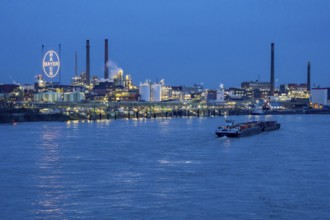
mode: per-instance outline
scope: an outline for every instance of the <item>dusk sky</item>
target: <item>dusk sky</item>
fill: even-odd
[[[45,50],[52,49],[58,50],[58,44],[62,44],[62,83],[69,84],[74,74],[74,52],[78,52],[78,72],[85,71],[85,40],[90,39],[91,49],[91,74],[103,78],[104,46],[104,39],[109,38],[109,58],[133,77],[133,83],[137,84],[146,79],[156,80],[165,79],[166,85],[191,85],[202,82],[207,88],[216,88],[220,83],[224,83],[226,87],[239,86],[242,81],[258,80],[269,81],[271,43],[275,42],[275,71],[276,87],[283,83],[306,83],[307,61],[311,61],[312,84],[330,88],[330,0],[324,0],[184,0],[102,0],[95,1],[87,0],[62,0],[50,1],[40,0],[22,1],[0,0],[0,39],[1,43],[0,56],[0,83],[34,83],[34,76],[41,73],[41,45],[45,44]]]

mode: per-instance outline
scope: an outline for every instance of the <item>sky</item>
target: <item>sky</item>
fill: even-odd
[[[58,51],[58,45],[61,44],[61,82],[68,85],[74,75],[74,55],[76,50],[78,57],[78,73],[85,71],[86,65],[86,40],[90,40],[91,49],[91,74],[103,78],[104,48],[104,39],[109,39],[109,59],[133,77],[133,83],[138,84],[148,79],[153,81],[164,79],[166,85],[190,85],[202,83],[208,88],[217,88],[221,82],[227,87],[239,87],[241,82],[255,80],[270,81],[270,63],[271,43],[275,42],[275,72],[276,86],[287,83],[305,83],[307,79],[307,61],[311,62],[312,85],[330,88],[330,0],[96,0],[35,0],[25,1],[0,0],[0,83],[33,83],[36,75],[42,72],[41,62],[42,58],[41,45],[45,45],[45,50],[53,49]]]

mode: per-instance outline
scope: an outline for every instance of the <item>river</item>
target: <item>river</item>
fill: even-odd
[[[216,137],[214,131],[218,125],[224,124],[223,117],[205,118],[177,118],[169,119],[111,120],[76,122],[40,122],[9,124],[0,124],[0,219],[328,219],[330,214],[330,115],[274,115],[272,116],[258,116],[258,118],[278,120],[282,125],[280,130],[234,139]],[[250,116],[232,116],[231,120],[246,121]]]

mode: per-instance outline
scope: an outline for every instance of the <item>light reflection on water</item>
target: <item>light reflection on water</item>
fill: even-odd
[[[63,178],[61,174],[62,173],[61,160],[61,155],[59,151],[60,146],[59,141],[62,137],[61,130],[55,127],[44,125],[41,134],[40,155],[41,155],[37,164],[39,168],[39,171],[36,176],[38,193],[36,202],[34,203],[37,208],[36,208],[35,212],[37,216],[54,216],[59,217],[62,219],[66,219],[62,210],[63,204],[67,198],[62,182]]]
[[[282,125],[281,130],[236,139],[215,137],[215,129],[224,122],[223,117],[207,118],[149,119],[129,120],[108,120],[60,123],[20,123],[15,126],[0,126],[0,140],[8,140],[5,147],[0,147],[0,188],[5,189],[0,192],[3,219],[75,219],[79,218],[92,219],[185,219],[190,218],[203,219],[326,219],[329,215],[329,190],[330,148],[327,147],[330,140],[328,135],[320,136],[320,131],[327,131],[330,121],[328,116],[286,116],[257,116],[256,119],[277,119]],[[230,116],[237,122],[248,120],[249,116]],[[6,132],[12,136],[6,139]]]
[[[230,150],[228,148],[230,147],[232,139],[226,137],[222,137],[225,139],[224,142],[224,146],[226,151]]]

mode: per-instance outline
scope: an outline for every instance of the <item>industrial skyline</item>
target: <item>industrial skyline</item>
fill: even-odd
[[[41,45],[45,45],[46,49],[57,49],[61,43],[62,82],[68,84],[75,74],[90,69],[90,74],[102,78],[107,74],[106,59],[115,63],[127,73],[131,74],[136,84],[147,79],[155,80],[164,78],[168,85],[190,85],[203,82],[206,87],[215,88],[221,82],[228,86],[238,86],[243,81],[255,80],[270,81],[269,45],[274,42],[276,46],[275,61],[275,88],[284,83],[306,83],[306,66],[309,61],[313,64],[311,85],[330,86],[330,64],[327,53],[330,49],[328,42],[330,31],[327,27],[330,19],[327,15],[330,5],[329,1],[292,1],[288,2],[282,1],[263,2],[257,1],[238,2],[226,1],[209,1],[203,4],[197,1],[181,2],[161,2],[143,1],[138,3],[133,1],[126,2],[102,1],[95,2],[83,1],[78,4],[62,1],[53,2],[52,7],[42,1],[34,1],[27,4],[3,0],[0,4],[0,27],[3,33],[0,38],[4,44],[1,51],[0,83],[11,83],[15,81],[22,83],[32,83],[34,76],[41,73]],[[86,39],[90,40],[90,65],[88,69],[84,46]],[[104,57],[105,48],[109,48],[109,58]],[[104,39],[108,39],[109,44],[104,47]],[[77,58],[78,66],[74,66]]]

